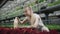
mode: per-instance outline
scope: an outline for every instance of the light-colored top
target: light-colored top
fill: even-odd
[[[44,25],[41,19],[40,15],[34,13],[30,19],[28,17],[28,19],[30,22],[32,26],[36,27],[40,26],[44,26]]]

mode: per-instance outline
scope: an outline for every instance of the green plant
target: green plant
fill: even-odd
[[[60,4],[60,0],[57,1],[52,3],[47,4],[49,5],[47,6],[53,6],[59,4]]]

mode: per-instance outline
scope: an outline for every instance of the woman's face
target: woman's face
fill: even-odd
[[[24,12],[24,15],[29,16],[31,16],[31,12],[28,7],[27,7]]]

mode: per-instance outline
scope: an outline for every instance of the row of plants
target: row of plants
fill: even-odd
[[[54,24],[49,24],[51,25],[47,24],[44,26],[47,26],[51,31],[53,29],[60,30],[60,25]],[[0,26],[1,27],[9,27],[10,28],[14,26],[13,23],[8,24],[10,23],[5,23],[1,25]],[[19,26],[27,26],[31,24],[28,23],[24,23],[26,24],[19,24]]]
[[[49,3],[48,6],[52,6],[60,4],[60,0],[58,0],[52,3]]]

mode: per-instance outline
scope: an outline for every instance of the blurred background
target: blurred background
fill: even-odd
[[[0,27],[13,27],[13,21],[16,16],[20,18],[22,21],[24,18],[23,12],[24,10],[23,11],[24,6],[31,6],[34,12],[37,13],[38,12],[41,17],[44,24],[50,29],[60,29],[60,10],[56,11],[49,10],[51,11],[49,12],[50,11],[46,12],[46,11],[42,13],[41,14],[40,10],[48,9],[47,8],[53,7],[60,4],[60,0],[0,0]],[[29,25],[29,23],[25,23],[25,24],[22,25],[23,24],[18,24],[23,26],[25,25],[25,26]],[[55,9],[54,8],[54,10],[55,10]]]

